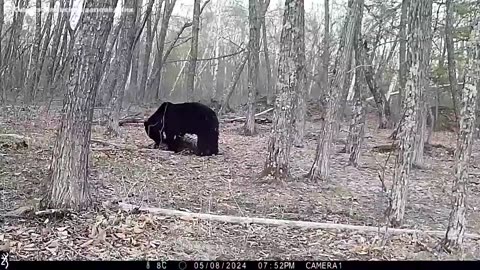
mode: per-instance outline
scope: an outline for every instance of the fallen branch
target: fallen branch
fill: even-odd
[[[120,120],[119,122],[119,126],[122,126],[126,124],[135,123],[141,123],[143,124],[145,120],[143,117],[138,117],[132,116],[134,117],[126,117]]]
[[[286,226],[299,228],[318,229],[349,230],[369,232],[380,232],[378,231],[386,228],[382,227],[377,227],[352,225],[329,223],[322,223],[303,221],[283,220],[262,218],[242,217],[222,215],[218,215],[199,213],[192,213],[174,210],[158,208],[140,207],[135,205],[119,202],[118,204],[120,208],[126,211],[143,211],[151,213],[178,217],[197,218],[203,220],[215,221],[238,224],[258,224],[280,226]],[[437,231],[431,230],[425,231],[413,229],[407,229],[389,228],[388,232],[395,234],[413,234],[417,233],[422,234],[427,234],[439,236],[444,236],[446,231]],[[465,237],[475,239],[480,239],[480,235],[476,234],[465,234]]]
[[[12,138],[20,140],[29,140],[30,138],[28,137],[16,134],[0,134],[0,137],[8,138]]]
[[[246,118],[245,116],[241,116],[243,117],[239,117],[230,119],[224,119],[223,122],[228,122],[226,123],[241,121],[245,120]],[[273,108],[270,108],[254,115],[255,117],[255,118],[259,116],[263,115],[273,110]]]

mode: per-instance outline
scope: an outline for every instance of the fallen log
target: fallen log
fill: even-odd
[[[158,208],[142,207],[126,203],[119,202],[118,204],[121,209],[125,211],[142,211],[150,213],[169,216],[189,218],[191,219],[195,218],[205,220],[238,224],[257,224],[277,226],[286,226],[296,228],[343,230],[348,230],[368,232],[384,232],[386,228],[382,227],[363,226],[332,223],[323,223],[304,221],[285,220],[262,218],[244,217],[198,213],[185,212],[177,210],[166,209]],[[414,229],[410,229],[388,228],[387,233],[398,234],[426,234],[440,236],[444,236],[446,231],[426,230],[425,231]],[[465,233],[465,237],[475,239],[480,239],[480,234]]]

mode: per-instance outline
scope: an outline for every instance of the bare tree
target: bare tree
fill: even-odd
[[[4,0],[0,0],[0,77],[2,76],[3,64],[3,58],[2,43],[3,37],[2,32],[3,34],[4,16]],[[4,102],[5,102],[7,98],[5,89],[3,83],[4,85],[4,83],[3,79],[1,83],[0,81],[0,90],[3,103]]]
[[[265,167],[261,174],[261,177],[269,175],[273,176],[275,180],[285,180],[289,175],[289,165],[291,142],[293,138],[292,134],[295,96],[299,88],[303,87],[302,82],[301,75],[303,71],[305,62],[302,55],[305,47],[304,40],[304,14],[305,12],[303,0],[286,0],[280,44],[281,45],[279,65],[278,69],[277,96],[275,101],[272,131],[268,143],[268,155],[266,160]]]
[[[33,100],[34,96],[34,92],[36,87],[37,78],[39,75],[38,63],[40,51],[41,41],[41,28],[42,21],[41,17],[42,11],[41,0],[36,0],[36,16],[35,31],[35,35],[34,42],[32,50],[32,55],[29,67],[28,76],[26,83],[24,98],[25,103],[29,103]]]
[[[272,79],[270,59],[268,45],[267,32],[266,25],[266,21],[265,17],[271,0],[261,0],[260,5],[261,3],[262,10],[260,18],[260,28],[261,28],[263,51],[265,64],[266,76],[266,89],[267,103],[268,105],[272,104],[272,99],[273,95],[272,90]]]
[[[455,119],[458,119],[458,106],[457,104],[458,96],[456,88],[457,88],[457,80],[455,54],[453,35],[454,28],[453,30],[454,17],[453,13],[452,0],[446,0],[445,3],[446,12],[445,27],[445,45],[447,54],[448,66],[448,76],[450,84],[449,88],[451,92],[452,100]]]
[[[146,36],[144,52],[142,70],[142,75],[141,77],[139,93],[137,97],[137,102],[144,102],[147,93],[146,92],[147,81],[149,72],[150,62],[150,58],[152,51],[153,43],[155,32],[152,26],[157,26],[161,16],[162,12],[162,5],[164,0],[157,1],[156,10],[157,13],[154,20],[152,16],[148,16],[146,24],[146,31],[145,29]],[[154,21],[152,24],[152,20]]]
[[[422,166],[423,164],[425,139],[427,131],[426,126],[428,108],[427,107],[427,101],[430,72],[430,57],[432,33],[431,20],[432,22],[432,8],[433,0],[425,0],[425,3],[429,5],[425,7],[425,11],[421,16],[425,16],[420,26],[421,36],[422,40],[419,48],[421,53],[419,63],[421,72],[420,76],[417,109],[417,122],[413,153],[413,161],[416,166]]]
[[[157,51],[152,68],[152,69],[148,78],[146,90],[154,94],[155,100],[158,100],[160,96],[161,77],[163,65],[163,59],[166,35],[168,29],[171,16],[177,0],[164,0],[164,8],[160,31],[157,38]],[[145,97],[146,100],[151,99],[149,98],[153,97],[146,92]],[[158,24],[154,24],[153,27],[156,28]],[[157,12],[161,12],[158,9]]]
[[[116,71],[116,77],[113,86],[113,94],[109,103],[109,112],[107,126],[107,132],[115,135],[119,135],[119,119],[125,93],[126,82],[131,69],[133,51],[135,46],[136,28],[136,15],[138,6],[136,2],[141,0],[125,0],[123,6],[127,9],[133,10],[135,12],[128,12],[124,11],[121,16],[122,26],[117,43],[117,48],[115,57]]]
[[[476,116],[477,98],[480,81],[480,20],[477,18],[472,31],[469,44],[472,55],[466,70],[466,77],[464,87],[461,93],[461,101],[462,106],[460,114],[460,129],[457,138],[457,144],[455,154],[455,173],[452,192],[452,207],[449,218],[449,221],[445,237],[443,241],[443,246],[447,249],[459,248],[463,243],[466,226],[466,214],[467,208],[466,203],[466,199],[468,188],[468,172],[472,149],[474,128],[476,121]]]
[[[343,92],[345,83],[345,75],[349,68],[349,59],[351,56],[353,45],[355,24],[355,20],[359,15],[359,9],[358,0],[355,0],[348,12],[349,12],[346,18],[347,22],[345,26],[345,37],[344,46],[340,46],[338,54],[338,64],[335,71],[333,80],[328,92],[327,105],[325,109],[322,127],[319,136],[319,140],[314,161],[307,177],[311,180],[315,180],[318,178],[327,179],[329,175],[329,162],[333,140],[333,136],[335,135],[338,116],[339,105],[340,103],[339,98]]]
[[[305,69],[306,65],[305,52],[305,43],[303,40],[303,45],[299,45],[300,47],[298,48],[297,55],[298,63],[301,68],[297,74],[298,78],[297,79],[298,89],[297,87],[296,91],[294,106],[294,133],[293,144],[297,147],[304,147],[304,141],[306,109],[307,82]],[[305,31],[303,26],[300,30],[299,36],[305,37]]]
[[[224,94],[221,106],[219,110],[218,115],[222,115],[229,107],[229,101],[232,94],[239,80],[245,65],[248,59],[249,50],[243,55],[239,65],[237,65],[236,69],[233,75],[231,82],[224,93]]]
[[[64,102],[61,124],[53,151],[53,157],[50,170],[50,176],[46,185],[46,194],[42,202],[43,207],[59,209],[71,208],[79,210],[89,207],[92,202],[88,185],[89,150],[94,101],[101,75],[102,61],[97,60],[103,58],[104,50],[109,32],[113,21],[114,11],[109,12],[86,12],[81,17],[78,29],[78,37],[75,41],[72,53],[69,60],[71,71],[69,75],[67,92]],[[84,0],[84,9],[114,9],[118,0]]]
[[[330,57],[330,15],[329,0],[324,0],[324,18],[325,22],[324,33],[323,45],[322,62],[321,84],[323,89],[321,91],[323,96],[330,91],[329,76],[328,76]]]
[[[248,48],[249,52],[248,67],[248,95],[247,108],[246,121],[244,127],[244,134],[249,136],[255,134],[255,107],[258,84],[259,60],[259,39],[260,27],[258,15],[260,10],[259,5],[259,0],[249,0],[249,37]]]
[[[427,67],[425,64],[426,59],[422,59],[428,43],[425,39],[425,27],[430,27],[428,15],[431,11],[432,4],[431,0],[411,0],[410,3],[408,17],[409,31],[408,35],[410,36],[407,43],[407,66],[408,70],[403,105],[403,118],[400,122],[399,131],[397,137],[399,141],[399,150],[396,155],[393,181],[387,213],[392,226],[399,226],[403,221],[407,196],[407,191],[409,176],[413,160],[413,152],[417,122],[417,117],[420,91],[424,89],[426,77],[425,76]]]
[[[360,9],[358,17],[355,17],[356,20],[355,25],[356,25],[354,42],[355,52],[354,65],[355,63],[354,84],[354,91],[353,114],[350,125],[346,148],[346,152],[350,154],[349,160],[350,164],[356,167],[357,166],[361,147],[363,143],[365,120],[365,103],[364,96],[362,93],[362,89],[364,85],[364,52],[363,45],[361,41],[361,30],[363,15],[364,0],[360,0],[358,4]]]
[[[399,85],[398,92],[399,90],[398,99],[398,108],[401,112],[403,95],[406,83],[407,61],[406,63],[407,39],[406,31],[407,25],[409,0],[402,0],[401,12],[399,30],[399,74],[398,72]]]
[[[128,89],[128,90],[130,94],[130,98],[134,101],[136,95],[138,95],[138,82],[139,72],[140,50],[140,45],[136,44],[133,52],[132,59],[130,78]],[[141,0],[137,2],[137,8],[136,6],[137,11],[135,21],[136,23],[135,28],[138,29],[142,27],[140,24],[141,24],[141,13],[143,1]],[[150,15],[148,12],[145,16]],[[147,21],[150,18],[146,18]]]
[[[194,101],[195,97],[195,83],[196,67],[198,55],[198,40],[200,25],[200,0],[194,0],[193,21],[192,30],[192,34],[191,47],[189,57],[189,61],[187,73],[186,88],[188,92],[188,101]]]

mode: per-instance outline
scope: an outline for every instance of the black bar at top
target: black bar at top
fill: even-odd
[[[382,269],[395,270],[399,269],[410,270],[427,270],[432,267],[435,269],[446,267],[453,269],[480,269],[480,261],[9,261],[8,270],[25,269],[56,269],[77,270],[116,269],[121,270],[125,269],[134,270],[138,269],[153,270],[255,270],[325,270],[346,269],[359,270],[364,269],[369,270]],[[6,269],[1,265],[0,270]]]

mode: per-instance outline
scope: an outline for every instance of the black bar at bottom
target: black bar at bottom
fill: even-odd
[[[9,261],[8,270],[25,269],[41,269],[48,267],[48,269],[56,268],[70,270],[75,270],[114,269],[118,270],[125,269],[134,270],[138,269],[155,270],[247,270],[320,270],[353,269],[357,270],[364,269],[369,270],[382,269],[395,270],[399,269],[412,270],[418,269],[424,270],[433,267],[437,268],[442,267],[447,267],[461,269],[480,269],[480,261]],[[2,263],[0,270],[6,269]]]

